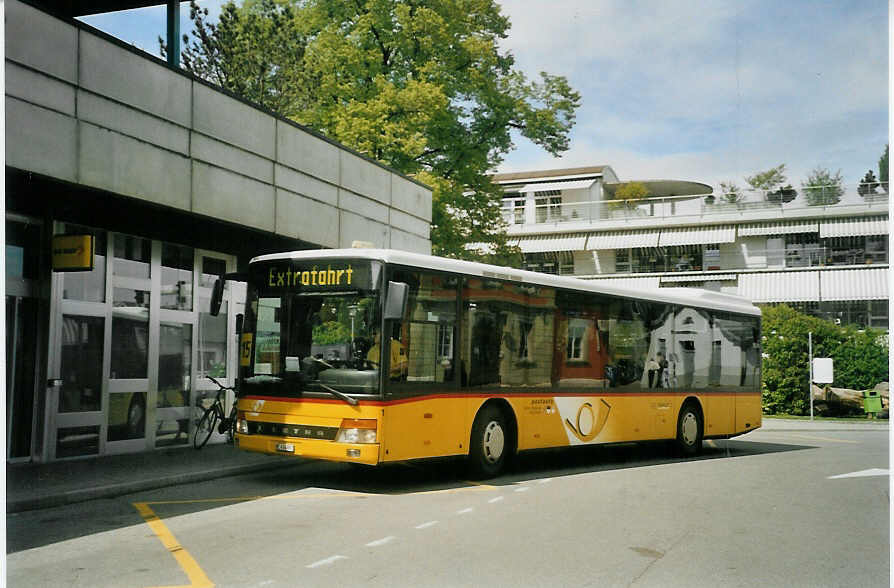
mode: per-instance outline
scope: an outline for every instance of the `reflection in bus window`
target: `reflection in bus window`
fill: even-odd
[[[390,362],[389,379],[398,384],[392,385],[391,390],[418,389],[419,384],[427,383],[440,384],[454,382],[453,346],[456,328],[456,306],[458,279],[440,274],[400,270],[395,271],[391,280],[408,284],[410,288],[405,318],[392,329],[390,343]]]

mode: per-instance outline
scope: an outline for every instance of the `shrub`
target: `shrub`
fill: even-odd
[[[762,398],[764,412],[805,415],[809,410],[809,362],[808,333],[813,332],[813,357],[832,357],[835,369],[833,386],[859,390],[868,389],[888,379],[888,352],[883,334],[873,329],[861,330],[852,325],[840,326],[826,320],[806,315],[784,305],[763,308],[762,331]]]

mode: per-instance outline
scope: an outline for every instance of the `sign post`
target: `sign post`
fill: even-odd
[[[827,388],[834,380],[834,367],[832,358],[814,358],[811,365],[812,381],[818,384],[825,384]],[[813,418],[813,395],[811,386],[810,398],[811,396],[811,421]]]

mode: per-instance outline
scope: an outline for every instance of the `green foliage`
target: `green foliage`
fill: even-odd
[[[350,342],[350,329],[344,324],[338,321],[327,321],[315,326],[314,326],[312,335],[314,343],[324,345]]]
[[[829,205],[838,203],[843,195],[842,178],[839,170],[833,174],[830,170],[820,167],[816,167],[808,176],[806,181],[802,182],[802,187],[808,203],[808,205]]]
[[[752,189],[764,191],[768,191],[782,184],[786,181],[785,170],[785,163],[762,172],[756,172],[754,175],[745,177],[746,182],[750,185]]]
[[[889,146],[890,145],[886,144],[885,150],[880,158],[878,163],[879,167],[879,180],[884,183],[886,187],[888,180],[888,166],[889,150]]]
[[[880,382],[888,380],[888,351],[879,332],[871,329],[861,331],[853,326],[839,326],[829,321],[803,314],[785,305],[763,307],[762,330],[762,386],[763,410],[768,413],[806,414],[809,410],[808,382],[809,376],[809,360],[808,333],[813,332],[813,357],[831,357],[834,361],[836,379],[832,386],[859,390],[872,388]]]
[[[567,149],[580,98],[563,77],[542,73],[536,82],[514,69],[514,56],[499,47],[511,25],[494,0],[399,1],[395,0],[260,0],[237,7],[228,3],[216,28],[202,20],[208,14],[194,8],[190,14],[196,29],[194,42],[184,52],[185,68],[295,120],[432,187],[434,201],[432,239],[434,254],[461,257],[475,255],[464,248],[467,242],[493,243],[501,256],[517,256],[505,246],[505,227],[500,210],[501,193],[486,177],[513,148],[513,131],[556,156]]]
[[[879,184],[872,170],[868,170],[858,186],[858,193],[862,196],[878,193],[875,191]]]
[[[732,181],[725,182],[720,182],[721,194],[722,201],[732,204],[739,202],[743,199],[740,188]]]
[[[181,58],[183,68],[212,83],[287,117],[295,116],[302,106],[302,88],[305,84],[302,68],[306,43],[297,10],[287,2],[271,0],[249,0],[239,8],[231,1],[222,6],[219,20],[216,24],[208,22],[208,9],[198,7],[194,1],[190,5],[190,17],[194,24],[193,40],[184,34]],[[158,37],[162,57],[168,52],[164,40]]]
[[[613,202],[608,205],[612,208],[616,208],[624,206],[631,207],[636,206],[636,201],[650,196],[648,189],[643,183],[634,181],[625,183],[618,187],[614,195],[614,200],[623,202]]]

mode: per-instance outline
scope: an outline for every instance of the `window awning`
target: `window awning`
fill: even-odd
[[[765,224],[767,223],[748,224],[738,225],[738,236],[752,236],[779,235],[801,233],[811,233],[819,231],[819,226],[817,222],[791,221],[793,222]]]
[[[863,218],[852,218],[821,221],[819,229],[821,238],[875,235],[888,234],[888,217],[865,217]]]
[[[595,183],[596,179],[589,179],[585,180],[574,180],[562,182],[551,182],[535,184],[527,184],[516,191],[523,193],[530,193],[542,191],[559,190],[588,189]]]
[[[659,246],[687,245],[694,244],[729,243],[735,242],[736,234],[735,225],[722,226],[693,227],[674,229],[662,229],[659,240]]]
[[[703,275],[691,275],[669,276],[660,276],[660,283],[694,282],[727,281],[736,280],[737,276],[734,274],[705,274]]]
[[[657,247],[659,239],[659,230],[652,231],[616,231],[600,233],[591,233],[588,239],[586,248],[588,250],[625,249],[631,247],[635,248],[652,247]]]
[[[820,279],[820,294],[823,301],[850,300],[877,300],[888,299],[889,293],[888,283],[889,279],[889,273],[887,268],[875,268],[871,269],[863,269],[828,271],[822,273]]]
[[[738,295],[746,298],[756,303],[773,302],[819,301],[819,271],[791,271],[789,272],[750,273],[740,274],[738,278]]]
[[[522,237],[518,244],[523,253],[536,253],[560,251],[584,251],[587,238],[586,232],[579,234],[564,234],[532,236]]]

